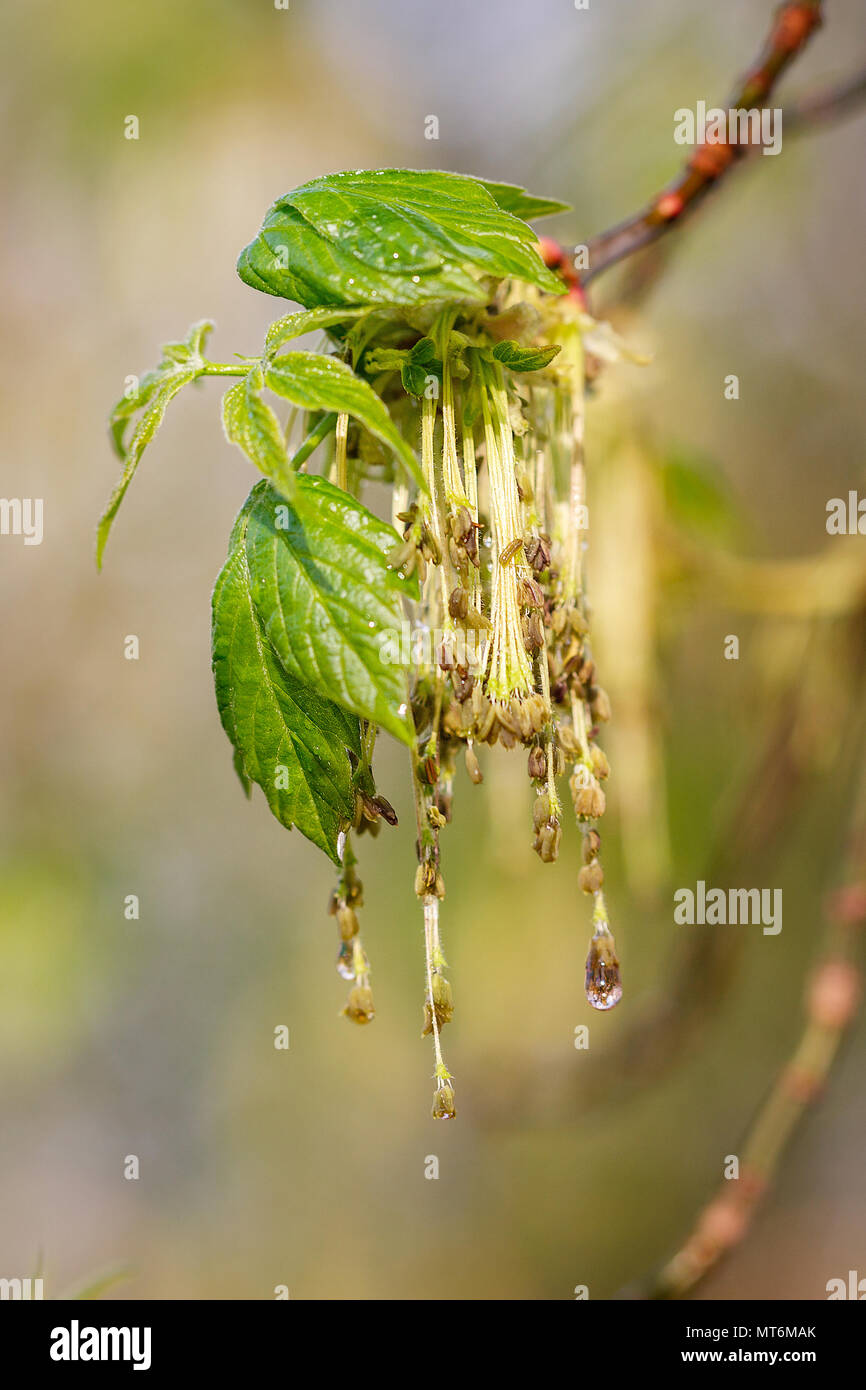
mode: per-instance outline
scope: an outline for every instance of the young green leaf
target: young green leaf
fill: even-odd
[[[273,411],[260,397],[264,382],[262,366],[258,363],[247,375],[228,389],[223,399],[223,426],[228,441],[237,445],[264,475],[269,478],[284,496],[292,498],[296,489],[297,475],[289,460],[280,423]]]
[[[235,749],[235,768],[247,790],[252,779],[262,788],[274,816],[289,829],[295,826],[335,862],[339,862],[339,836],[353,818],[354,797],[349,749],[360,759],[360,728],[357,720],[304,686],[283,669],[264,631],[253,601],[245,541],[251,502],[249,498],[233,531],[228,560],[217,580],[213,597],[213,668],[217,701],[223,726]]]
[[[319,410],[350,414],[395,453],[410,475],[421,487],[425,486],[418,462],[412,450],[391,421],[387,408],[366,381],[355,375],[349,366],[332,356],[296,350],[275,358],[265,370],[265,383],[270,389],[306,411]]]
[[[121,459],[125,459],[127,450],[125,439],[127,429],[133,417],[149,403],[158,387],[174,369],[174,364],[167,366],[163,364],[139,378],[134,388],[127,390],[114,407],[109,418],[109,428],[114,450]]]
[[[265,343],[266,355],[273,355],[284,342],[319,329],[323,330],[343,322],[358,318],[369,312],[368,308],[360,306],[353,308],[337,308],[321,307],[309,310],[301,310],[288,314],[271,324],[267,331]]]
[[[534,196],[528,193],[522,188],[512,184],[489,181],[483,181],[483,185],[494,198],[499,206],[516,217],[528,222],[543,217],[570,210],[570,205],[554,200]]]
[[[186,366],[176,365],[172,371],[165,373],[148,397],[148,403],[130,439],[121,477],[98,524],[96,556],[97,566],[101,568],[104,549],[112,524],[135,472],[145,447],[151,442],[163,419],[167,406],[171,400],[183,387],[196,379],[200,371],[200,365],[191,364]]]
[[[388,565],[388,554],[399,541],[398,534],[349,495],[320,476],[298,475],[295,503],[288,505],[265,483],[257,485],[250,497],[246,536],[246,550],[253,600],[263,628],[288,675],[364,719],[376,723],[410,746],[414,736],[403,667],[388,659],[388,643],[399,639],[403,623],[402,596],[417,597],[417,580],[407,581]]]
[[[560,351],[560,345],[556,344],[543,347],[524,347],[514,340],[504,340],[493,347],[493,357],[511,372],[519,373],[540,370],[547,366]]]
[[[515,277],[556,295],[565,292],[565,285],[542,263],[531,228],[504,208],[484,184],[465,176],[447,172],[389,169],[343,173],[317,179],[279,198],[266,215],[260,234],[241,253],[237,272],[248,285],[312,306],[330,304],[420,304],[433,300],[461,298],[482,302],[489,296],[489,281]]]

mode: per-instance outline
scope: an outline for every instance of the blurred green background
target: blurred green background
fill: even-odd
[[[573,828],[553,869],[533,856],[524,759],[494,750],[482,790],[460,778],[445,850],[444,936],[458,1008],[446,1038],[461,1114],[450,1126],[429,1119],[431,1054],[420,1033],[423,974],[406,767],[396,746],[379,753],[379,786],[400,811],[401,828],[360,844],[377,1020],[363,1031],[341,1020],[327,862],[240,794],[216,711],[209,667],[209,594],[252,471],[221,436],[217,382],[181,397],[141,468],[96,576],[93,527],[117,472],[103,422],[128,373],[141,373],[197,317],[215,317],[214,357],[254,351],[280,306],[240,284],[233,264],[274,196],[324,171],[383,165],[443,167],[519,183],[575,204],[550,230],[579,241],[641,206],[681,165],[672,136],[675,107],[720,102],[759,46],[771,8],[741,0],[599,0],[581,13],[567,0],[408,3],[390,0],[218,0],[82,0],[71,6],[15,0],[2,7],[4,236],[2,250],[3,495],[45,498],[44,544],[2,537],[0,952],[0,1275],[26,1275],[43,1251],[49,1297],[116,1263],[130,1270],[121,1298],[272,1298],[275,1284],[312,1299],[570,1298],[577,1283],[602,1299],[647,1271],[682,1239],[799,1034],[801,996],[826,886],[833,881],[851,770],[844,760],[857,648],[840,628],[735,614],[718,594],[669,565],[657,503],[676,458],[703,459],[720,497],[696,519],[741,553],[774,558],[816,554],[825,542],[825,502],[862,482],[862,181],[863,117],[786,143],[780,158],[756,158],[680,237],[653,298],[617,326],[654,357],[653,366],[608,368],[590,419],[591,577],[600,667],[614,706],[605,858],[627,995],[612,1016],[592,1015],[581,990],[589,911],[577,892],[578,838]],[[736,966],[654,1070],[604,1060],[636,1025],[643,996],[666,995],[690,929],[673,926],[671,890],[701,878],[790,687],[813,778],[781,838],[745,880],[785,890],[783,934],[740,926]],[[827,1279],[865,1268],[863,1025],[858,1026],[748,1241],[700,1290],[708,1298],[823,1298]],[[858,0],[841,0],[783,90],[797,93],[846,74],[864,37]],[[740,635],[741,661],[722,660],[723,635]],[[273,1050],[275,1025],[291,1028],[289,1053]],[[722,379],[739,374],[740,401],[725,401]],[[590,1025],[589,1054],[572,1046],[577,1025]],[[125,635],[140,637],[140,661],[124,660]],[[140,895],[141,920],[124,920],[123,901]],[[141,1179],[124,1179],[125,1155],[139,1155]],[[139,116],[140,140],[124,139],[126,115]],[[439,141],[424,139],[427,115],[439,116]],[[438,1181],[423,1176],[430,1154],[441,1161]]]

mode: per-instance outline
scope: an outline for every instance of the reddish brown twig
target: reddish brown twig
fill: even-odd
[[[644,210],[588,242],[588,268],[581,273],[581,284],[586,285],[603,271],[636,251],[653,243],[698,206],[709,192],[749,148],[748,142],[735,139],[713,143],[702,143],[695,148],[683,172],[656,197]],[[728,109],[753,109],[765,106],[780,76],[802,50],[822,20],[822,0],[787,0],[776,12],[770,33],[756,62],[741,82],[728,104]]]

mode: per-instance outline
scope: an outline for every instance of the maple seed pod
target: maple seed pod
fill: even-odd
[[[594,859],[589,865],[584,865],[580,870],[578,876],[579,885],[586,894],[593,894],[600,890],[604,882],[604,872],[598,859]]]
[[[350,906],[341,906],[336,913],[339,932],[343,942],[350,942],[359,932],[359,923],[355,911]]]
[[[543,748],[536,745],[530,751],[528,759],[528,774],[530,778],[536,781],[541,781],[546,777],[547,771],[547,762],[545,752]]]
[[[440,1119],[450,1119],[456,1117],[456,1112],[453,1087],[446,1083],[438,1088],[434,1096],[432,1111],[433,1118]]]
[[[369,987],[356,985],[350,991],[343,1015],[352,1021],[361,1025],[371,1022],[375,1016],[372,991]]]
[[[471,744],[467,744],[465,751],[465,764],[468,775],[473,784],[478,785],[483,781],[483,774],[475,751]]]

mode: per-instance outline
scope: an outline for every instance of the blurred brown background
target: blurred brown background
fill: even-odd
[[[443,167],[520,183],[575,204],[550,230],[579,241],[637,208],[679,168],[673,109],[721,101],[760,45],[771,7],[740,0],[597,0],[583,13],[566,0],[406,3],[399,0],[186,0],[82,0],[73,6],[15,0],[0,15],[3,72],[3,496],[45,498],[43,545],[0,537],[2,624],[0,864],[0,1276],[25,1276],[43,1251],[49,1297],[117,1263],[130,1271],[118,1297],[269,1298],[281,1283],[298,1299],[570,1298],[577,1283],[602,1299],[647,1270],[683,1237],[798,1034],[801,991],[844,819],[848,769],[837,764],[846,711],[831,639],[801,624],[744,617],[667,576],[635,486],[675,451],[712,460],[732,514],[731,548],[757,557],[805,556],[825,545],[825,501],[862,483],[862,289],[864,117],[786,143],[779,158],[756,158],[680,237],[655,297],[620,329],[655,356],[650,368],[612,367],[594,407],[590,561],[601,665],[613,701],[611,808],[606,834],[610,902],[628,993],[611,1017],[592,1016],[581,991],[589,912],[576,893],[577,834],[552,870],[533,857],[523,759],[488,758],[488,795],[461,781],[444,847],[448,892],[443,927],[458,1007],[447,1041],[461,1114],[447,1127],[429,1119],[431,1052],[420,1036],[423,973],[405,766],[394,746],[380,754],[379,784],[401,812],[401,828],[361,847],[378,1019],[362,1032],[338,1018],[345,990],[334,973],[328,863],[240,794],[212,697],[208,596],[253,473],[221,436],[218,382],[181,396],[138,473],[96,576],[93,527],[116,474],[103,423],[129,372],[141,373],[195,318],[214,316],[213,357],[256,351],[279,305],[240,284],[233,263],[276,195],[324,171],[383,165]],[[592,1065],[633,1025],[641,996],[665,988],[689,929],[672,925],[671,888],[696,883],[774,715],[780,675],[820,664],[823,683],[806,711],[806,738],[827,759],[757,883],[785,890],[784,932],[772,938],[746,926],[732,985],[645,1084],[613,1068],[601,1095],[568,1094],[588,1056],[573,1049],[574,1027],[588,1022]],[[857,1028],[748,1243],[701,1290],[709,1298],[823,1298],[827,1279],[865,1268],[863,1025]],[[841,0],[782,91],[797,93],[846,74],[865,44],[858,0]],[[740,662],[721,660],[723,635],[740,634]],[[724,400],[723,376],[740,375],[741,400]],[[287,1055],[271,1044],[278,1023],[292,1029]],[[123,919],[128,893],[141,895],[141,920]],[[126,1154],[141,1158],[140,1181],[123,1179]],[[140,661],[123,659],[125,635],[140,637]],[[126,115],[139,116],[140,140],[124,139]],[[426,115],[439,116],[440,140],[424,139]],[[440,1157],[439,1181],[423,1177],[428,1154]]]

